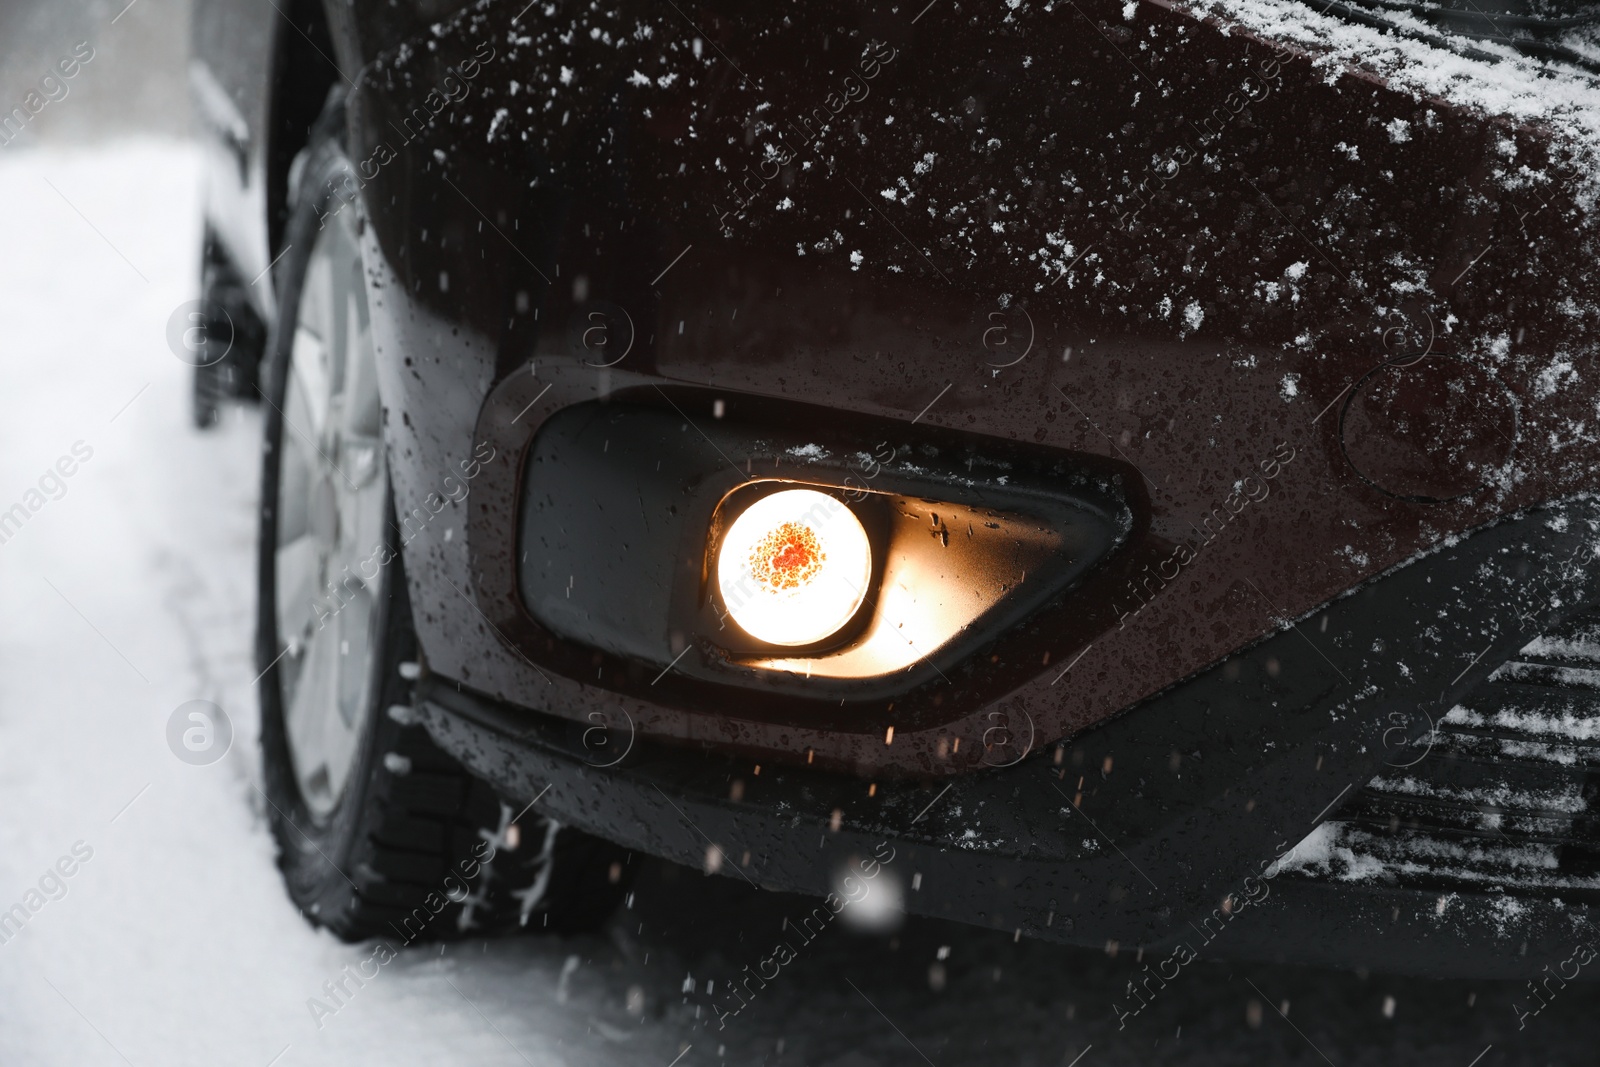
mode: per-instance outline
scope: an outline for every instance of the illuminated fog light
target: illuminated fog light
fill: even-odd
[[[844,627],[862,605],[871,575],[871,546],[864,528],[844,502],[821,492],[797,489],[777,492],[758,501],[736,517],[723,538],[717,562],[717,583],[731,618],[751,636],[774,645],[801,646],[824,640]]]

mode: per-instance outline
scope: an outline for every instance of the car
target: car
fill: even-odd
[[[1600,661],[1596,404],[1596,6],[1577,2],[1114,2],[751,5],[205,0],[195,13],[193,83],[206,141],[205,307],[218,355],[196,371],[196,422],[212,422],[227,397],[260,395],[265,426],[257,644],[266,779],[288,890],[310,920],[349,938],[490,929],[589,929],[606,920],[645,855],[816,900],[816,929],[840,914],[923,915],[1148,959],[1116,1009],[1126,1019],[1196,954],[1445,975],[1526,977],[1571,960],[1600,891],[1600,826],[1593,813]]]

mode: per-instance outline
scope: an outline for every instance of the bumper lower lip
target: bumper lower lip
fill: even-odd
[[[1583,923],[1594,913],[1557,900],[1518,898],[1521,910],[1508,922],[1505,893],[1454,893],[1445,916],[1438,913],[1439,893],[1377,885],[1354,885],[1286,879],[1274,884],[1271,897],[1255,908],[1242,911],[1237,922],[1208,942],[1197,936],[1188,942],[1201,956],[1376,970],[1381,972],[1462,979],[1505,980],[1538,977],[1547,965],[1553,970],[1590,937]]]
[[[1384,766],[1395,713],[1463,695],[1536,634],[1595,600],[1596,577],[1560,572],[1582,544],[1586,520],[1600,515],[1600,501],[1586,500],[1554,509],[1495,525],[1388,575],[1098,728],[1014,766],[927,782],[880,782],[871,797],[864,780],[808,768],[770,767],[758,776],[740,756],[634,738],[625,760],[607,768],[566,720],[494,702],[434,676],[418,688],[425,721],[437,741],[511,797],[542,797],[539,808],[556,818],[649,854],[699,867],[713,844],[731,861],[721,871],[765,888],[824,896],[839,865],[886,840],[897,852],[896,869],[921,876],[906,902],[911,912],[1088,946],[1173,945],[1289,847]],[[1439,892],[1319,886],[1286,874],[1254,908],[1281,937],[1234,936],[1252,909],[1246,907],[1212,953],[1301,957],[1294,944],[1316,936],[1284,915],[1299,901],[1350,900],[1318,922],[1331,930],[1381,897],[1410,900],[1383,937],[1345,938],[1304,954],[1323,962],[1408,970],[1413,946],[1445,972],[1458,952],[1472,973],[1520,974],[1529,959],[1486,924],[1475,934],[1428,920]],[[1494,644],[1464,673],[1460,667],[1483,648],[1484,631],[1496,631]],[[1561,607],[1550,607],[1549,583],[1559,583]],[[1489,914],[1478,901],[1460,912]]]

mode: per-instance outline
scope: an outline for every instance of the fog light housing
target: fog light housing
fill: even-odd
[[[808,489],[787,489],[765,496],[740,513],[730,524],[720,543],[716,568],[718,590],[729,617],[753,638],[776,646],[797,647],[821,643],[847,626],[865,601],[872,575],[872,545],[863,525],[847,505],[832,495]]]

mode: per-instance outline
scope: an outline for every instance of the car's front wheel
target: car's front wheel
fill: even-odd
[[[350,165],[336,137],[326,135],[305,152],[277,281],[281,310],[269,345],[258,576],[258,655],[266,799],[290,896],[308,918],[347,939],[394,934],[408,940],[515,927],[574,929],[602,922],[623,893],[626,853],[531,814],[520,814],[432,742],[412,711],[416,651],[392,500],[364,278],[362,209],[333,192],[349,181]]]

